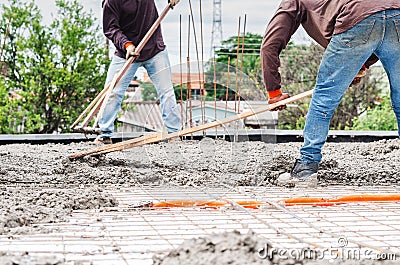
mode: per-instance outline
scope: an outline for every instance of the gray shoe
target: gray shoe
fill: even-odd
[[[174,136],[176,137],[173,137],[169,139],[161,140],[160,143],[177,143],[182,142],[182,139],[178,136]]]
[[[168,139],[168,143],[177,143],[182,142],[181,138],[178,136]]]
[[[291,179],[294,185],[296,186],[313,187],[317,186],[318,182],[318,178],[317,174],[318,170],[318,163],[314,162],[306,164],[301,163],[300,160],[296,160],[295,164],[292,169],[290,174],[292,179]]]
[[[96,145],[100,145],[105,144],[105,145],[112,144],[112,141],[110,137],[107,137],[99,136],[92,142]]]

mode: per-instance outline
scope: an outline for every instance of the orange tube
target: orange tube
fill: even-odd
[[[198,207],[211,207],[209,208],[221,207],[227,204],[226,202],[212,201],[205,201],[197,200],[199,201],[179,200],[174,200],[172,201],[166,201],[155,203],[151,206],[154,208],[169,208]]]
[[[387,202],[400,201],[400,194],[364,194],[362,195],[351,195],[342,197],[337,199],[332,199],[328,201],[333,202],[339,201],[342,202]]]
[[[237,201],[239,202],[235,202],[239,205],[245,208],[254,209],[259,209],[263,204],[264,206],[264,203],[256,201]]]
[[[323,206],[331,206],[335,205],[348,203],[367,202],[375,203],[382,202],[396,202],[400,201],[400,194],[361,194],[359,195],[350,195],[332,199],[329,199],[305,197],[287,199],[283,200],[286,206],[302,205]]]
[[[284,202],[290,204],[304,204],[317,203],[326,202],[329,200],[322,198],[304,197],[299,197],[297,198],[293,198],[285,199]]]
[[[360,194],[358,195],[351,195],[330,199],[310,197],[306,197],[290,198],[282,200],[286,206],[306,206],[304,205],[313,206],[333,206],[343,204],[351,203],[368,202],[372,203],[395,202],[400,202],[400,194]],[[229,203],[222,201],[208,201],[196,200],[192,201],[188,200],[174,200],[170,201],[165,201],[151,204],[151,208],[172,208],[195,207],[217,208],[229,205]],[[241,206],[245,208],[252,209],[258,209],[266,203],[258,201],[237,201],[236,203]]]

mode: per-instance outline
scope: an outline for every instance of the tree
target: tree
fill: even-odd
[[[238,92],[244,100],[266,100],[266,92],[263,85],[262,78],[262,73],[260,55],[260,48],[263,37],[259,34],[247,33],[243,36],[233,36],[222,42],[222,47],[216,51],[216,68],[218,84],[222,86],[228,86],[230,90]],[[206,80],[212,84],[214,77],[214,69],[213,62],[209,61],[207,67]]]
[[[354,124],[352,129],[359,130],[388,130],[386,131],[398,130],[398,125],[391,104],[391,100],[389,96],[385,95],[378,103],[376,107],[367,109],[364,115],[359,116],[354,118],[353,123]]]
[[[42,24],[42,18],[37,7],[33,2],[23,3],[19,0],[10,0],[10,6],[2,6],[3,11],[1,25],[14,14],[20,14],[13,20],[5,51],[5,64],[9,66],[6,81],[7,90],[16,90],[22,98],[14,100],[9,106],[13,114],[6,122],[0,124],[0,132],[12,131],[17,133],[17,127],[7,128],[12,120],[15,125],[23,126],[23,133],[41,133],[68,132],[70,126],[74,120],[104,86],[104,75],[108,62],[106,58],[107,51],[102,43],[103,39],[100,28],[96,25],[92,14],[84,12],[82,6],[76,1],[56,0],[57,14],[53,22],[48,27]]]
[[[157,101],[158,99],[157,91],[153,84],[149,82],[140,82],[140,86],[143,87],[142,95],[143,101]]]
[[[281,63],[280,70],[282,81],[282,91],[295,95],[311,89],[315,86],[319,65],[324,51],[321,47],[314,44],[302,45],[297,45],[292,42],[290,42],[280,55]],[[261,62],[259,54],[262,41],[262,35],[247,33],[244,39],[242,37],[238,42],[238,37],[234,36],[224,41],[221,49],[216,51],[217,56],[217,60],[221,65],[228,64],[228,59],[232,68],[239,68],[251,81],[253,85],[250,88],[259,92],[265,93],[265,88],[263,84],[262,69]],[[341,129],[352,127],[354,117],[356,117],[364,110],[373,107],[380,92],[378,85],[381,79],[375,78],[364,78],[360,85],[349,88],[333,117],[331,123],[331,128],[336,129]],[[309,105],[310,99],[305,99],[284,111],[280,112],[279,119],[279,127],[283,129],[303,129],[305,122],[305,118],[307,114]]]
[[[297,45],[290,43],[281,55],[281,62],[282,84],[283,90],[289,92],[292,96],[313,88],[316,82],[319,66],[324,50],[319,46],[313,44],[309,45]],[[374,77],[366,76],[359,85],[348,88],[340,104],[333,115],[330,125],[331,129],[343,129],[352,127],[354,118],[358,116],[365,110],[375,106],[375,102],[381,92],[379,85],[381,81],[382,77]],[[295,108],[289,108],[285,111],[281,112],[279,117],[280,127],[288,129],[303,129],[309,105],[310,98],[297,103]]]
[[[5,81],[3,76],[0,75],[0,124],[6,124],[8,119],[5,113],[7,113],[8,103],[9,98],[7,89],[6,89],[4,81]]]

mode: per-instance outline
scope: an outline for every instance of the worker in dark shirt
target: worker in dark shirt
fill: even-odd
[[[154,0],[139,1],[135,0],[130,1],[118,0],[105,0],[103,3],[103,30],[106,37],[111,40],[116,48],[116,50],[109,67],[105,84],[106,86],[112,81],[114,77],[122,68],[128,59],[132,56],[137,56],[136,60],[132,63],[127,71],[112,91],[99,122],[101,133],[95,140],[96,145],[102,143],[107,144],[111,143],[111,137],[114,132],[114,122],[120,110],[122,101],[126,91],[138,68],[144,66],[157,91],[159,98],[164,124],[168,133],[179,131],[181,128],[181,121],[177,106],[172,82],[170,66],[168,55],[160,27],[159,26],[139,54],[135,52],[136,47],[144,37],[158,17],[158,12],[156,8]],[[173,7],[180,1],[178,0],[169,0],[168,3]]]
[[[317,176],[318,166],[322,158],[321,150],[327,138],[331,117],[339,104],[346,90],[354,82],[358,82],[354,79],[358,74],[380,59],[389,78],[392,104],[399,126],[400,124],[400,0],[373,1],[357,0],[283,0],[274,16],[267,27],[261,49],[261,53],[264,81],[269,97],[268,103],[274,103],[290,97],[287,93],[282,93],[279,69],[280,64],[279,55],[288,43],[291,37],[301,25],[314,40],[326,49],[321,62],[314,92],[307,116],[304,131],[304,143],[300,151],[300,156],[296,161],[291,172],[291,178],[289,182],[299,185],[316,185],[318,180]],[[285,109],[285,105],[275,110]]]

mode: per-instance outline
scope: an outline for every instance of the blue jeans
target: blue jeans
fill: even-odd
[[[145,62],[136,62],[132,63],[128,70],[115,87],[111,93],[102,116],[99,121],[99,125],[102,137],[112,137],[114,130],[114,122],[120,110],[122,101],[126,91],[138,68],[142,66],[145,68],[157,91],[160,102],[164,124],[169,133],[181,130],[181,121],[179,112],[177,106],[172,82],[170,64],[167,51],[164,50]],[[114,56],[108,70],[107,77],[105,84],[111,83],[114,77],[122,68],[126,61],[125,59],[114,55]]]
[[[321,149],[326,141],[329,129],[330,121],[346,90],[350,85],[356,75],[363,65],[372,54],[378,56],[389,78],[392,106],[397,119],[397,123],[400,124],[400,9],[395,9],[375,13],[344,33],[334,35],[324,54],[319,71],[315,89],[306,120],[306,124],[304,130],[304,144],[300,151],[300,163],[307,164],[313,162],[320,162],[322,158]]]

